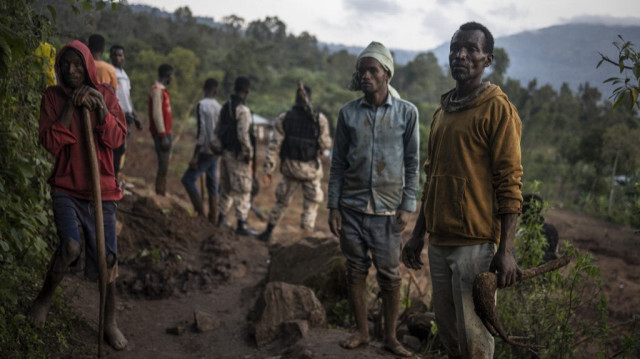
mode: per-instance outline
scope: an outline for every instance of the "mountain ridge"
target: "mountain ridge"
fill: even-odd
[[[612,43],[619,40],[618,35],[622,35],[626,41],[640,40],[640,25],[634,25],[634,18],[591,17],[582,19],[577,18],[566,24],[556,25],[534,30],[529,30],[514,34],[495,38],[495,47],[505,48],[510,60],[510,65],[507,70],[506,76],[519,80],[524,87],[535,78],[538,86],[550,85],[557,90],[566,82],[574,91],[585,83],[598,88],[605,98],[611,93],[612,85],[602,83],[606,79],[619,74],[614,66],[605,66],[595,69],[600,57],[599,52],[617,60],[617,52]],[[442,66],[447,66],[449,42],[445,42],[437,47],[421,51],[390,48],[398,65],[405,65],[421,53],[433,52]],[[344,49],[355,55],[359,54],[365,46],[352,46],[318,41],[318,46],[336,52]],[[157,16],[173,18],[173,14],[151,6],[131,4],[133,11],[150,13]],[[217,29],[224,25],[210,17],[194,16],[197,22]]]

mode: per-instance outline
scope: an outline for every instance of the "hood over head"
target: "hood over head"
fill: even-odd
[[[68,95],[72,90],[65,85],[63,79],[60,67],[60,60],[66,51],[76,51],[83,61],[86,75],[87,75],[91,86],[96,88],[99,83],[95,63],[92,55],[87,46],[78,40],[73,40],[63,46],[56,56],[55,65],[56,76],[59,78],[59,84]]]

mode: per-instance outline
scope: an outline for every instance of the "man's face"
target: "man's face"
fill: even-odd
[[[169,85],[171,83],[173,76],[173,72],[168,73],[165,79],[165,85]]]
[[[366,94],[372,94],[386,89],[389,80],[389,76],[378,60],[368,57],[364,57],[359,61],[357,69],[360,86],[362,91]]]
[[[485,40],[484,32],[477,30],[468,31],[458,30],[454,35],[450,43],[449,64],[452,76],[457,82],[464,82],[476,80],[481,80],[484,68],[490,66],[493,59],[493,55],[485,53],[483,49]]]
[[[83,60],[77,52],[71,49],[65,51],[60,60],[60,68],[63,79],[62,80],[67,87],[74,89],[81,87],[85,82],[86,73]]]
[[[111,61],[114,66],[118,68],[122,68],[125,60],[124,50],[122,49],[117,49],[111,53]]]

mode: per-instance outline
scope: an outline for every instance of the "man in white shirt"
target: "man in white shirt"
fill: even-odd
[[[124,48],[119,45],[113,45],[110,49],[110,55],[111,61],[114,67],[118,85],[116,92],[120,107],[125,114],[127,125],[127,139],[130,135],[130,126],[133,122],[139,131],[142,127],[141,123],[139,120],[131,102],[130,91],[131,87],[129,78],[123,67],[125,59]],[[125,143],[113,151],[114,167],[116,178],[124,162],[126,147],[126,140]]]
[[[196,144],[193,155],[185,172],[181,180],[198,215],[204,216],[204,210],[202,200],[202,196],[199,192],[196,183],[203,172],[206,174],[206,185],[209,196],[209,220],[214,223],[217,218],[218,179],[217,175],[218,157],[211,149],[210,144],[214,138],[216,125],[217,125],[221,106],[215,98],[218,90],[218,81],[213,78],[208,78],[205,82],[203,88],[204,94],[204,98],[197,103],[195,111],[197,122],[197,129]]]

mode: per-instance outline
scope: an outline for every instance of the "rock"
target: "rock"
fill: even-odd
[[[332,307],[336,302],[347,298],[345,260],[339,246],[339,242],[336,238],[330,237],[328,238],[307,238],[301,239],[292,244],[274,249],[271,254],[271,260],[268,272],[267,281],[272,282],[279,281],[297,285],[302,285],[312,288],[319,300],[328,308]]]
[[[309,327],[320,327],[325,325],[326,321],[325,310],[311,289],[303,286],[292,285],[282,282],[271,282],[266,284],[264,291],[257,301],[254,310],[252,319],[254,335],[258,346],[263,346],[277,339],[287,335],[287,331],[298,331],[300,337],[304,336]],[[297,321],[307,321],[306,325],[298,323],[290,324]]]
[[[415,352],[419,351],[421,347],[421,343],[420,339],[414,336],[410,335],[403,335],[402,339],[402,343],[406,345],[409,349]]]
[[[430,337],[431,333],[431,322],[435,320],[435,314],[431,312],[425,313],[413,313],[408,316],[407,321],[407,326],[410,334],[422,340],[426,340]]]
[[[166,333],[169,334],[178,335],[178,336],[184,333],[185,331],[185,327],[181,326],[178,326],[174,327],[166,328]]]
[[[305,320],[297,320],[293,321],[282,323],[280,328],[281,332],[281,337],[283,340],[285,346],[289,346],[295,343],[299,340],[307,337],[309,330],[309,322]]]
[[[297,344],[286,349],[282,354],[281,358],[304,359],[314,359],[315,355],[314,351],[307,347]]]
[[[194,319],[196,327],[198,331],[203,332],[210,331],[214,329],[214,320],[213,316],[207,313],[201,311],[195,310],[194,313]]]

